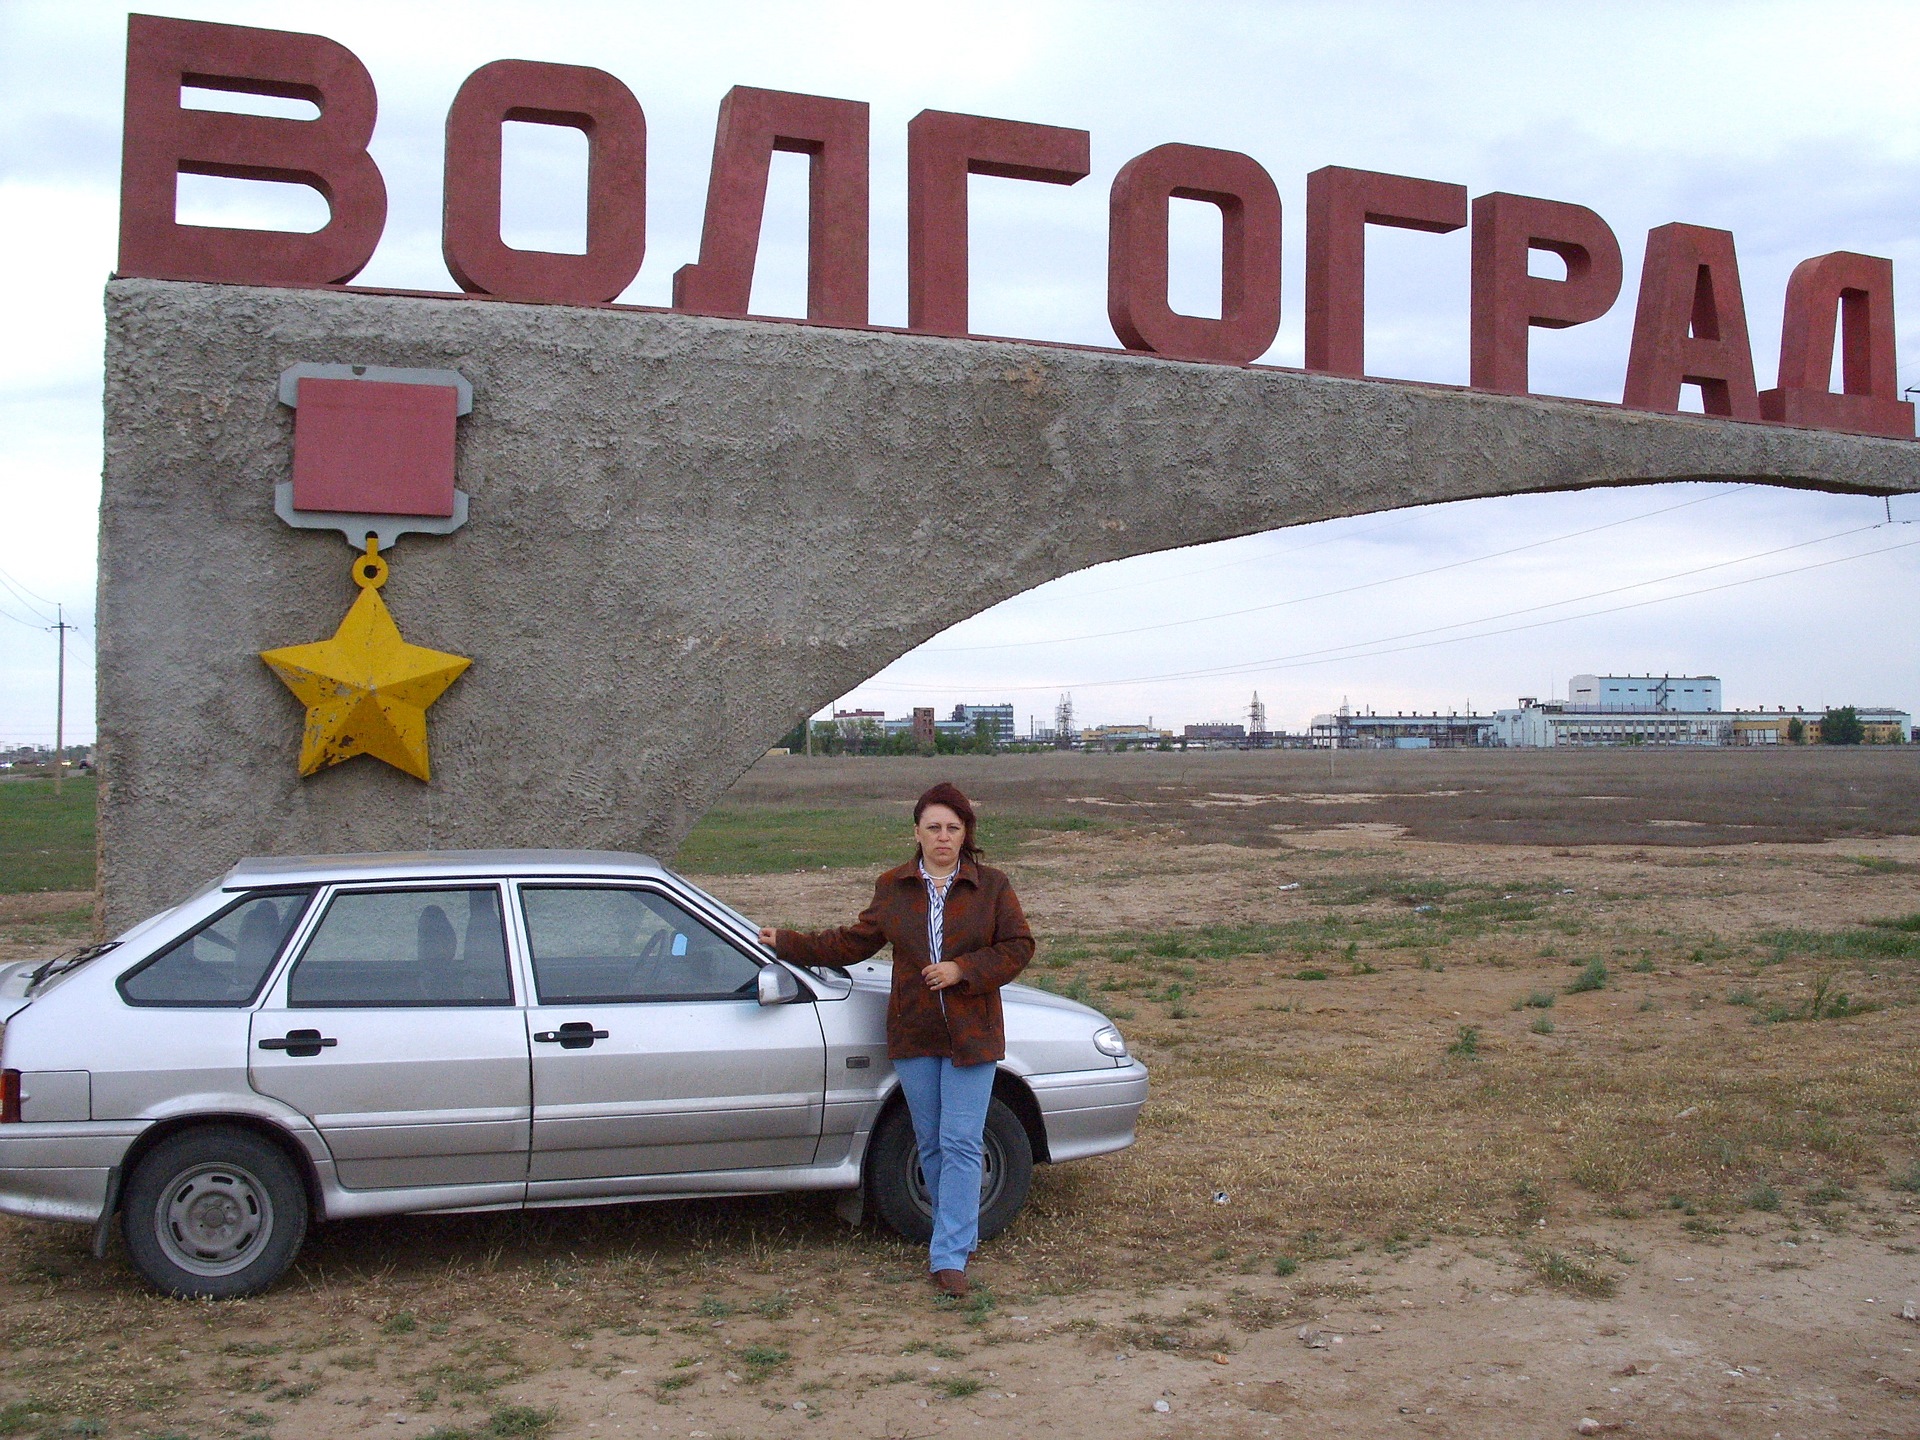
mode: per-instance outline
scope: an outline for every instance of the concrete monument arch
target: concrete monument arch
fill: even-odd
[[[1050,346],[599,307],[122,279],[108,286],[107,438],[99,622],[102,876],[111,925],[176,899],[242,854],[536,844],[672,850],[707,806],[797,719],[960,619],[1046,581],[1104,561],[1336,517],[1476,497],[1674,480],[1739,480],[1876,495],[1920,490],[1920,445],[1901,440],[1514,395]],[[458,475],[472,514],[455,534],[400,539],[385,594],[409,640],[475,660],[432,712],[433,783],[367,760],[296,774],[300,709],[257,656],[326,630],[352,595],[351,552],[336,532],[290,529],[274,516],[273,487],[287,476],[294,421],[275,388],[289,366],[337,363],[455,370],[471,385],[473,410],[460,424]]]

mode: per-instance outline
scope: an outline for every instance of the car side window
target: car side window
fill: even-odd
[[[637,887],[522,886],[521,893],[540,1004],[555,1004],[736,999],[756,995],[758,964],[676,903],[657,893]]]
[[[251,1003],[312,897],[312,890],[251,895],[238,901],[191,934],[175,942],[118,982],[121,994],[129,1003],[144,1006],[237,1007]]]
[[[513,1003],[499,890],[495,885],[448,888],[340,892],[335,895],[288,979],[289,1008],[348,1008],[504,1005]]]

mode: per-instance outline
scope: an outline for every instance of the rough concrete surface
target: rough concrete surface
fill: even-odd
[[[1841,491],[1920,491],[1920,444],[1585,404],[1061,348],[622,310],[119,279],[110,283],[98,634],[102,882],[106,923],[116,927],[183,896],[244,854],[520,845],[672,850],[705,808],[798,718],[966,616],[1060,575],[1116,558],[1407,505],[1616,483],[1740,479]],[[296,772],[302,712],[257,653],[330,635],[352,599],[348,548],[337,534],[291,530],[273,515],[273,485],[290,474],[293,414],[274,398],[278,373],[301,361],[458,368],[475,386],[475,410],[460,426],[457,480],[473,496],[471,523],[450,538],[403,538],[384,594],[409,641],[474,657],[474,666],[430,711],[431,785],[363,757],[302,780]]]

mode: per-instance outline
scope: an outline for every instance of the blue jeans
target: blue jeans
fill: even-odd
[[[929,1254],[929,1270],[963,1270],[977,1243],[982,1181],[983,1134],[997,1066],[992,1062],[960,1067],[945,1057],[920,1057],[894,1061],[916,1133],[922,1171],[933,1210],[933,1231]]]

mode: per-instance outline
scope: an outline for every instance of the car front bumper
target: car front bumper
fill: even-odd
[[[1133,1143],[1138,1114],[1148,1097],[1148,1071],[1138,1060],[1130,1059],[1109,1069],[1031,1075],[1023,1077],[1036,1099],[1046,1131],[1049,1161],[1060,1162],[1116,1151]]]

